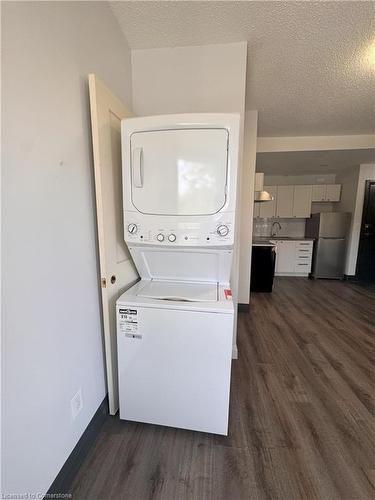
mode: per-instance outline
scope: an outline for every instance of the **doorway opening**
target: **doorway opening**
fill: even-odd
[[[375,181],[367,179],[365,187],[365,193],[362,220],[359,245],[356,274],[358,280],[368,283],[375,283]]]

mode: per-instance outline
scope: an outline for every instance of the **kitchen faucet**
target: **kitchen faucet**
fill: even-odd
[[[273,222],[271,229],[271,236],[277,236],[278,231],[282,230],[281,229],[281,226],[279,222],[278,221],[274,221],[276,222]],[[278,230],[274,228],[276,227],[274,226],[278,226]]]

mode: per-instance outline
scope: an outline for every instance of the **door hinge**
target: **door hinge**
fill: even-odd
[[[101,286],[102,288],[106,288],[106,278],[101,278]]]

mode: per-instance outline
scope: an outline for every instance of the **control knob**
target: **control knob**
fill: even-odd
[[[217,229],[217,231],[218,235],[223,237],[228,235],[229,231],[229,228],[225,225],[219,225]]]
[[[176,236],[175,234],[171,234],[168,236],[168,240],[171,242],[175,242],[176,240]]]
[[[137,225],[133,223],[129,224],[127,229],[130,234],[136,234],[138,229]]]
[[[164,240],[164,235],[160,233],[156,236],[156,237],[159,242],[165,241]]]

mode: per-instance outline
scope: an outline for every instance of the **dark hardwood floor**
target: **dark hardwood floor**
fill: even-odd
[[[363,500],[375,498],[375,380],[374,376],[375,328],[375,291],[352,283],[294,278],[278,278],[272,294],[252,294],[251,313],[240,313],[238,340],[239,360],[233,362],[230,422],[229,437],[222,437],[187,431],[126,422],[110,416],[76,478],[71,492],[74,500],[84,499],[165,500],[309,499],[334,500],[340,499]]]

